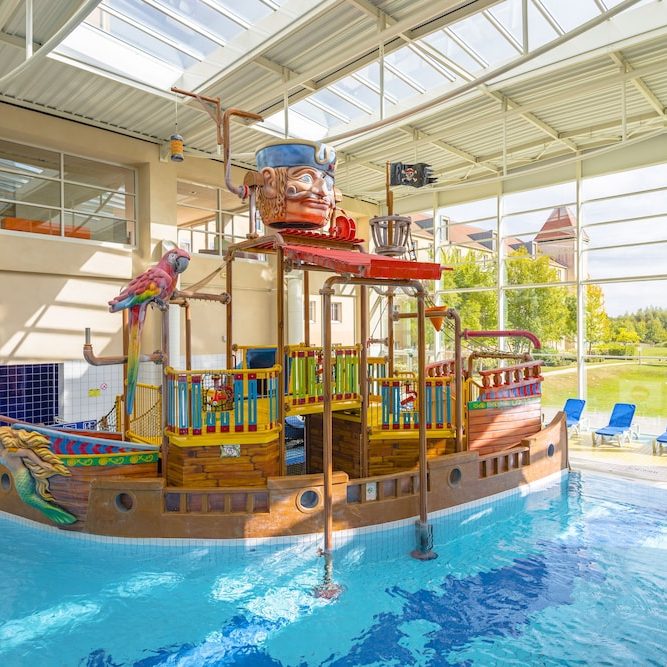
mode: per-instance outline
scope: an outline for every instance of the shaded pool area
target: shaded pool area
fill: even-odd
[[[419,562],[407,557],[415,539],[411,526],[377,531],[339,540],[335,556],[335,578],[345,589],[338,601],[323,600],[311,594],[322,577],[322,560],[316,556],[313,540],[301,544],[221,545],[205,541],[167,545],[93,541],[47,531],[0,517],[0,541],[5,569],[0,582],[0,665],[80,665],[91,667],[126,665],[135,667],[239,665],[272,667],[388,665],[663,665],[667,638],[667,587],[663,570],[667,551],[667,491],[585,472],[528,496],[513,495],[442,516],[434,520],[437,561]]]

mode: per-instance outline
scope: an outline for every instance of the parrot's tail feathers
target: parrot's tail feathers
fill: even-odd
[[[127,370],[127,385],[126,392],[127,410],[128,414],[132,414],[134,403],[134,399],[139,369],[140,350],[141,342],[141,335],[146,313],[146,306],[137,306],[130,309],[129,324],[128,322],[129,332]]]

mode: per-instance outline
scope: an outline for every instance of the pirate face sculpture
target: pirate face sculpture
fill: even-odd
[[[257,152],[256,158],[259,175],[259,186],[257,190],[257,203],[262,219],[267,226],[275,228],[299,228],[306,229],[321,228],[329,222],[335,208],[334,178],[336,158],[334,149],[326,145],[299,141],[269,145]]]

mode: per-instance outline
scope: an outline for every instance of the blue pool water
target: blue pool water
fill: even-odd
[[[3,565],[0,580],[0,664],[4,667],[113,667],[245,665],[249,667],[467,665],[665,665],[667,660],[667,523],[667,491],[600,476],[574,474],[562,483],[526,497],[512,496],[434,520],[437,561],[417,562],[406,555],[414,541],[410,527],[356,536],[335,550],[335,577],[345,588],[338,601],[324,601],[311,594],[321,579],[323,561],[314,554],[313,544],[294,546],[223,547],[206,544],[169,546],[114,544],[81,541],[0,518],[0,551]]]

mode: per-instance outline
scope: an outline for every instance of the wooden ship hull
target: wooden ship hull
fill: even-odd
[[[316,443],[321,440],[322,416],[318,413],[306,416],[308,475],[272,475],[278,466],[279,450],[277,441],[257,445],[240,443],[239,456],[220,457],[220,444],[186,448],[170,443],[171,450],[180,449],[182,460],[192,461],[190,474],[181,468],[177,485],[170,472],[158,474],[158,452],[109,449],[80,446],[77,454],[54,438],[53,445],[71,475],[51,477],[50,487],[55,503],[77,517],[77,523],[62,528],[94,534],[135,538],[149,537],[231,539],[288,536],[322,532],[323,519],[324,477]],[[454,452],[454,436],[438,434],[428,440],[427,504],[430,513],[506,492],[557,475],[567,468],[567,428],[562,412],[547,426],[526,434],[524,412],[535,410],[534,399],[524,405],[510,404],[479,409],[479,401],[469,402],[478,413],[472,423],[479,432],[482,417],[486,426],[483,439],[473,440],[468,451]],[[419,443],[416,437],[391,437],[391,431],[371,440],[367,456],[369,475],[360,477],[362,457],[358,415],[348,411],[334,416],[334,439],[332,491],[334,531],[359,528],[417,517],[420,511]],[[48,518],[22,501],[13,485],[5,483],[8,471],[0,463],[0,510],[50,525]],[[72,442],[85,443],[87,435],[63,434]],[[253,462],[253,453],[264,448],[265,456]],[[231,485],[236,474],[244,483]]]
[[[376,253],[366,253],[350,219],[333,218],[335,151],[327,147],[290,142],[258,151],[263,174],[296,166],[309,170],[309,182],[318,183],[317,206],[290,213],[290,219],[272,219],[274,198],[263,195],[263,176],[253,171],[242,186],[226,186],[241,197],[256,195],[263,222],[275,232],[258,238],[251,204],[249,238],[226,249],[224,294],[200,292],[217,271],[185,291],[174,291],[177,273],[187,267],[186,253],[178,249],[165,253],[158,266],[174,278],[159,299],[185,309],[185,369],[172,368],[168,359],[169,317],[162,311],[162,349],[147,359],[163,365],[161,387],[136,385],[139,350],[126,344],[123,357],[95,357],[88,332],[83,356],[93,365],[126,364],[125,417],[117,416],[125,437],[121,447],[100,441],[96,452],[63,447],[58,433],[46,434],[65,474],[56,475],[43,461],[41,473],[50,475],[50,497],[71,522],[64,527],[96,534],[134,538],[263,538],[321,533],[328,568],[336,530],[356,529],[415,518],[418,547],[411,554],[418,559],[432,559],[429,514],[516,489],[562,473],[567,468],[567,430],[563,413],[544,429],[541,424],[539,363],[520,356],[518,365],[478,371],[463,369],[462,340],[476,336],[521,335],[540,345],[529,332],[463,332],[457,311],[434,305],[427,296],[423,281],[438,282],[445,267],[435,263],[405,259],[411,219],[392,215],[388,191],[389,217],[371,219]],[[235,255],[251,252],[275,257],[275,345],[262,348],[233,344],[233,262]],[[304,341],[294,346],[286,343],[285,273],[301,270],[304,295],[310,295],[308,277],[311,270],[329,273],[320,290],[322,314],[332,313],[332,295],[340,285],[356,290],[361,315],[355,345],[333,344],[330,317],[323,316],[321,347],[310,344],[309,298],[303,298]],[[192,370],[190,303],[193,298],[225,306],[225,357],[230,369]],[[12,480],[12,473],[27,475],[17,457],[31,470],[35,463],[25,451],[9,447],[0,458],[0,509],[48,524],[48,512]],[[285,420],[293,415],[305,419],[306,475],[288,475]],[[393,328],[400,318],[416,319],[415,371],[395,369]],[[369,357],[369,289],[385,300],[386,357]],[[456,357],[426,366],[426,326],[429,318],[439,328],[447,319]],[[149,268],[110,303],[113,312],[123,307],[146,308],[149,302],[138,291],[151,274]],[[393,295],[400,291],[413,300],[413,309],[397,313]],[[229,164],[229,140],[225,140],[225,161]],[[328,233],[318,231],[332,219]]]

